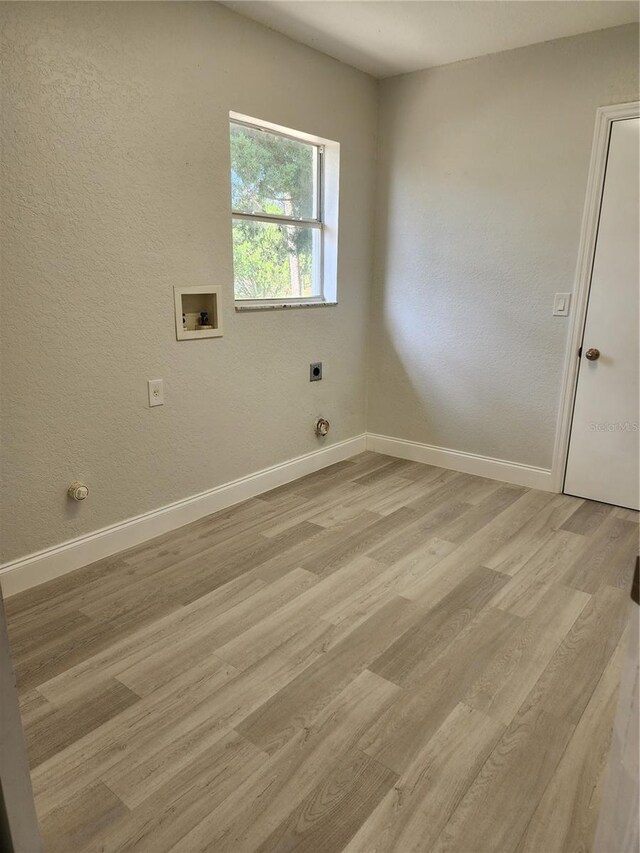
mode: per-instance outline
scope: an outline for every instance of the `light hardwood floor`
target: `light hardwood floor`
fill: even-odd
[[[562,853],[592,849],[627,631],[632,573],[638,546],[637,513],[367,453],[6,601],[38,815],[47,852],[118,851],[365,853]]]

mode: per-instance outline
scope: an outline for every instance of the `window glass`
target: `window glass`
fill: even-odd
[[[306,298],[320,295],[320,230],[308,226],[283,224],[244,219],[233,219],[233,240],[235,299],[240,300]]]
[[[232,207],[234,211],[249,214],[268,214],[297,219],[318,219],[316,183],[318,146],[287,138],[268,131],[231,123],[231,175]]]

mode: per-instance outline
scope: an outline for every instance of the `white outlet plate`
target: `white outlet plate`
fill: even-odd
[[[156,379],[154,380],[148,380],[148,387],[149,407],[160,406],[164,404],[164,394],[163,379]]]

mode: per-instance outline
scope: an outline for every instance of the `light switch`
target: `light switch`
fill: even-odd
[[[554,298],[553,315],[556,316],[568,316],[571,296],[571,293],[556,293]]]
[[[148,385],[149,407],[160,406],[164,404],[164,398],[163,379],[157,379],[155,380],[148,380]]]

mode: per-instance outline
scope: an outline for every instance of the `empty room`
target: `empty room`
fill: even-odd
[[[0,2],[1,527],[0,536],[0,849],[15,853],[638,853],[639,457],[639,3],[622,0],[241,0],[234,2],[25,2]]]

